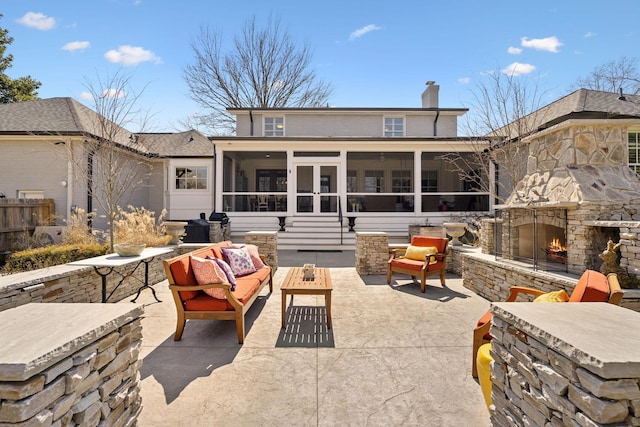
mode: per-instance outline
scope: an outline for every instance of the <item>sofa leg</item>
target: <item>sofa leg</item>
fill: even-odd
[[[236,316],[236,326],[239,344],[243,344],[245,335],[245,326],[244,317],[245,316],[241,315],[240,316]]]
[[[181,337],[183,333],[186,321],[185,317],[183,313],[178,312],[177,321],[176,332],[174,337],[174,341],[178,341],[181,340]]]
[[[445,286],[445,271],[443,268],[440,273],[440,277],[441,285],[444,286]]]
[[[388,267],[387,270],[387,284],[390,284],[392,277],[392,273],[391,268]]]

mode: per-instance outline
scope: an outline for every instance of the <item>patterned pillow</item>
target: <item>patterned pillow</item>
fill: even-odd
[[[238,248],[246,247],[248,251],[254,266],[256,269],[261,269],[265,267],[265,265],[259,255],[259,250],[257,246],[252,244],[248,244],[246,245],[233,245],[233,247]]]
[[[228,263],[221,259],[213,257],[207,256],[205,259],[212,260],[219,265],[218,266],[222,269],[226,276],[227,282],[231,284],[231,291],[235,291],[236,280],[235,276]]]
[[[216,283],[226,283],[227,279],[223,270],[215,262],[199,257],[191,256],[190,261],[197,283],[201,285]],[[223,289],[219,288],[204,289],[204,292],[213,297],[219,299],[225,299],[226,297]]]
[[[229,265],[235,277],[242,276],[253,273],[256,269],[253,263],[250,255],[246,247],[236,248],[228,247],[230,248],[221,248],[225,260]]]

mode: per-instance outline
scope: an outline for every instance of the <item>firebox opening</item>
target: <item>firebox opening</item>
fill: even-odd
[[[567,258],[567,247],[564,228],[546,224],[537,224],[537,236],[534,236],[534,228],[533,224],[527,224],[519,227],[519,237],[516,258],[535,259],[539,262],[566,264]]]

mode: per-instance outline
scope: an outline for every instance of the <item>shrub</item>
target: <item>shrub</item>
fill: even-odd
[[[20,272],[49,267],[87,258],[103,255],[108,252],[108,245],[92,244],[90,245],[51,245],[44,247],[28,249],[13,253],[8,257],[3,268],[4,274],[12,274]]]

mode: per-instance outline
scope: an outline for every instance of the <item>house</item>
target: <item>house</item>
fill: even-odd
[[[285,230],[279,236],[279,242],[285,247],[301,247],[312,233],[315,246],[329,249],[344,243],[345,217],[355,224],[355,231],[386,231],[391,237],[406,241],[408,224],[429,222],[437,224],[450,220],[451,215],[491,211],[492,202],[488,192],[483,192],[474,180],[465,180],[440,156],[453,152],[469,157],[476,148],[468,138],[458,137],[458,119],[468,111],[463,108],[443,108],[438,105],[439,86],[428,81],[420,108],[234,108],[229,110],[237,119],[237,129],[235,137],[210,137],[216,148],[216,210],[227,212],[232,222],[232,236],[251,230]]]

